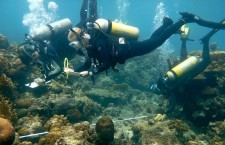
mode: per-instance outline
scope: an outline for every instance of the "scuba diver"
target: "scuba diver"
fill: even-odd
[[[115,67],[117,63],[124,64],[126,60],[137,56],[141,56],[146,54],[154,50],[160,46],[172,35],[178,31],[180,27],[186,23],[190,23],[194,22],[200,25],[213,28],[225,28],[225,24],[220,24],[206,21],[191,13],[184,12],[180,13],[183,17],[175,23],[170,19],[166,17],[163,20],[163,25],[156,30],[149,39],[142,41],[137,41],[139,30],[127,25],[123,25],[118,23],[103,19],[98,19],[92,24],[89,23],[84,26],[79,28],[77,27],[69,32],[68,39],[73,47],[77,50],[85,50],[87,60],[79,71],[80,76],[92,76],[93,74],[97,74],[107,70],[111,67],[113,70],[117,71]],[[64,72],[70,73],[77,72],[77,70],[65,69]]]
[[[72,26],[72,25],[71,21],[67,18],[54,22],[50,24],[44,25],[37,28],[32,32],[31,31],[30,35],[25,35],[25,42],[19,45],[18,47],[19,57],[22,62],[26,65],[30,65],[37,64],[43,67],[44,73],[38,77],[31,83],[26,86],[28,86],[32,88],[34,88],[51,80],[55,78],[63,72],[63,62],[64,58],[71,59],[75,56],[76,52],[73,47],[70,46],[67,37],[69,30]]]
[[[86,28],[87,23],[88,24],[92,24],[96,21],[98,17],[97,6],[97,0],[83,0],[83,2],[80,11],[80,22],[75,26],[76,27],[72,29],[71,28],[69,33],[72,33],[76,35],[68,35],[68,40],[75,39],[74,37],[78,38],[79,36],[77,35],[84,32],[79,28]],[[81,59],[86,61],[81,61],[85,63],[83,64],[82,64],[76,68],[76,71],[81,71],[86,68],[85,66],[92,62],[91,61],[88,56],[87,53],[86,49],[82,47],[81,49],[75,49],[80,56],[82,56],[83,59]],[[74,49],[74,45],[79,45],[75,43],[77,42],[72,41],[69,45],[73,47]],[[85,37],[87,39],[91,38],[89,37],[91,36],[87,34],[82,37]],[[89,17],[88,14],[88,8],[89,10]],[[78,31],[80,32],[75,32]]]
[[[55,78],[63,72],[63,61],[72,59],[77,53],[81,53],[83,52],[76,51],[69,43],[67,38],[68,34],[70,28],[72,28],[72,22],[67,18],[56,22],[42,26],[34,30],[30,35],[31,36],[26,35],[25,42],[18,46],[19,56],[22,62],[27,65],[36,63],[42,65],[45,71],[44,75],[40,75],[41,77],[36,78],[33,83],[26,85],[33,88],[45,83]],[[81,26],[85,25],[88,21],[93,22],[97,19],[97,0],[83,0],[80,12],[81,20],[76,26],[83,27]],[[89,5],[89,16],[87,19],[87,13],[88,3]]]
[[[217,29],[213,29],[202,38],[200,40],[203,45],[202,57],[201,58],[196,56],[190,56],[188,59],[187,56],[186,41],[188,40],[189,28],[185,26],[182,26],[184,31],[182,32],[181,33],[181,39],[182,43],[180,57],[181,62],[179,64],[172,68],[169,67],[169,71],[161,78],[158,80],[157,84],[152,84],[151,88],[154,92],[158,94],[160,93],[166,95],[170,100],[170,104],[166,112],[167,113],[171,113],[175,107],[176,103],[176,92],[180,89],[178,88],[184,85],[195,77],[201,73],[207,68],[211,61],[210,57],[209,42],[210,38],[219,30]],[[169,66],[171,66],[170,63]]]

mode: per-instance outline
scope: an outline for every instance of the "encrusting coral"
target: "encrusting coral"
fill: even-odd
[[[15,131],[13,127],[9,121],[3,118],[0,118],[0,145],[12,145],[12,144],[15,139]]]

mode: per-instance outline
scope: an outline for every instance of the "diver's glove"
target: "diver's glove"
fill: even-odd
[[[36,78],[35,80],[34,78],[34,82],[38,84],[39,85],[44,85],[45,83],[45,79],[40,78]]]
[[[88,76],[92,76],[93,74],[93,72],[89,71],[83,71],[79,73],[80,75],[80,76],[84,77]]]
[[[42,74],[43,75],[39,75],[41,76],[35,79],[34,78],[34,82],[38,84],[39,85],[44,85],[46,81],[45,82],[46,76]]]
[[[182,20],[186,23],[190,23],[194,22],[198,23],[200,21],[200,17],[188,12],[179,12],[181,16],[182,15],[181,21]]]

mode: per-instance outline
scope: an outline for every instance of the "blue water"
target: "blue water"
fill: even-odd
[[[123,9],[118,9],[116,2],[125,3],[129,3],[125,10],[126,15],[123,18],[126,23],[138,27],[140,30],[140,38],[144,39],[148,38],[153,31],[154,23],[153,25],[154,17],[157,15],[156,10],[157,5],[161,2],[163,2],[166,13],[175,21],[180,18],[179,11],[186,11],[194,13],[205,19],[213,21],[219,21],[225,18],[225,4],[224,0],[162,0],[98,0],[99,13],[101,17],[114,20],[119,18],[124,13]],[[29,33],[29,28],[23,25],[22,21],[25,14],[29,13],[29,3],[25,0],[1,0],[0,3],[0,33],[1,33],[8,37],[10,42],[17,41],[23,41],[25,33]],[[57,20],[67,17],[71,19],[74,25],[79,21],[79,12],[82,0],[54,0],[58,5],[59,7],[57,11]],[[188,43],[188,46],[191,50],[196,49],[201,49],[201,46],[198,41],[203,35],[207,33],[210,29],[201,27],[196,24],[190,24],[191,30],[190,37],[197,41]],[[225,45],[224,41],[225,31],[221,29],[210,41],[216,42],[224,51]],[[180,48],[180,43],[178,35],[174,35],[169,40],[171,45],[175,48]],[[51,1],[44,0],[44,4],[46,4]]]

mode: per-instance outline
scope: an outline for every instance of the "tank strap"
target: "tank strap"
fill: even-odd
[[[169,70],[172,74],[173,72],[173,74],[177,80],[178,77],[177,74],[175,72],[175,70],[174,72],[171,68],[171,70]]]
[[[106,32],[108,35],[112,29],[112,21],[108,21],[108,28]]]
[[[55,31],[53,27],[49,24],[45,25],[50,29],[51,33],[51,36],[54,36],[55,35]]]

